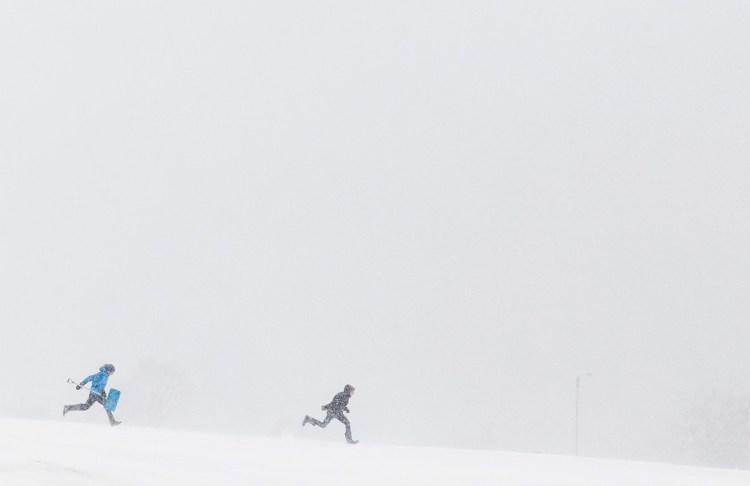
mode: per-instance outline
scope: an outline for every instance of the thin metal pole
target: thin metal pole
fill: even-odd
[[[581,387],[581,377],[577,375],[576,380],[576,457],[578,454],[578,405],[579,401],[578,397],[580,393]]]
[[[101,396],[101,392],[97,392],[88,387],[85,386],[69,378],[67,380],[68,383],[76,384],[74,385],[79,386],[84,389],[89,391],[89,392],[99,396]]]
[[[580,402],[579,398],[580,394],[580,387],[581,377],[592,376],[590,372],[582,375],[577,376],[576,381],[576,408],[575,431],[575,453],[577,457],[579,454],[579,406]]]

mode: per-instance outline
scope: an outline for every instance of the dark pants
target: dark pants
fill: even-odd
[[[102,396],[91,392],[88,399],[85,403],[65,406],[67,411],[86,411],[96,402],[100,403],[104,406],[104,400]],[[108,416],[111,425],[113,425],[116,421],[111,411],[105,410]]]
[[[345,435],[348,441],[351,441],[352,439],[351,429],[349,420],[346,418],[343,411],[332,411],[328,410],[326,417],[322,422],[314,418],[310,418],[310,423],[317,426],[324,428],[330,423],[333,418],[335,418],[344,424],[346,428]]]

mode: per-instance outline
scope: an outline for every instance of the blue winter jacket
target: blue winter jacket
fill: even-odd
[[[108,379],[108,374],[104,366],[99,368],[99,373],[94,374],[89,376],[82,381],[80,385],[84,385],[92,381],[91,389],[96,392],[101,393],[105,389]]]

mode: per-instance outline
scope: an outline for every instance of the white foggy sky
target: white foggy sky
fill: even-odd
[[[184,372],[192,391],[172,421],[176,425],[270,433],[292,426],[350,382],[359,390],[352,403],[354,433],[372,441],[572,452],[576,374],[594,373],[582,386],[582,443],[589,454],[666,457],[662,443],[687,403],[711,390],[742,390],[750,383],[747,361],[750,222],[750,141],[750,6],[740,1],[479,2],[1,2],[0,7],[0,288],[1,362],[7,389],[0,401],[0,414],[56,417],[63,402],[80,397],[64,387],[65,377],[81,378],[109,361],[119,368],[111,383],[124,391],[143,378],[134,371],[151,360]]]

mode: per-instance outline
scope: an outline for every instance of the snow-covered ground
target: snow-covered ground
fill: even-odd
[[[125,425],[115,428],[104,425],[85,425],[69,422],[43,422],[0,418],[0,484],[4,486],[77,485],[117,486],[122,485],[379,485],[568,485],[709,486],[750,485],[750,472],[533,454],[374,445],[361,443],[357,445],[285,438],[263,438],[135,428]]]

